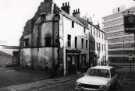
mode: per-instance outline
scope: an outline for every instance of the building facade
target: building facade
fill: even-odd
[[[78,9],[74,10],[72,14],[70,14],[70,7],[69,3],[63,3],[61,8],[60,8],[55,4],[54,4],[52,0],[44,0],[40,5],[37,11],[32,19],[28,20],[24,28],[24,31],[22,36],[20,40],[20,64],[23,66],[27,66],[31,67],[35,69],[41,69],[48,70],[53,69],[56,71],[61,72],[65,74],[69,74],[74,73],[78,71],[84,71],[89,67],[94,65],[106,63],[107,56],[106,49],[106,44],[105,35],[104,31],[101,30],[99,26],[93,24],[87,20],[80,17],[80,10]]]
[[[106,33],[106,37],[108,41],[108,51],[109,61],[112,63],[129,63],[130,61],[129,62],[129,57],[134,54],[134,35],[132,34],[125,33],[124,28],[124,24],[123,19],[124,21],[123,15],[130,13],[134,13],[135,11],[135,7],[131,7],[131,8],[123,10],[122,8],[122,12],[120,8],[117,8],[117,12],[115,11],[116,12],[112,14],[104,17],[103,20],[104,20],[103,25],[104,23],[104,30]]]

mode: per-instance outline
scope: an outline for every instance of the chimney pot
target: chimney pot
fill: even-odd
[[[77,10],[76,8],[76,12],[77,14]]]
[[[80,9],[78,9],[80,8],[73,10],[73,14],[72,12],[73,16],[78,17],[80,17]]]
[[[80,9],[78,7],[78,13],[80,13]]]
[[[73,15],[75,12],[75,10],[73,10]]]
[[[62,7],[64,7],[64,3],[62,3]]]
[[[68,3],[68,7],[70,7],[69,2]]]
[[[61,9],[67,13],[70,14],[70,7],[69,2],[64,2],[66,3],[62,3],[62,5]]]
[[[66,8],[67,6],[67,1],[65,4]]]

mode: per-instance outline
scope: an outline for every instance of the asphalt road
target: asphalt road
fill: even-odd
[[[38,91],[75,91],[74,88],[75,86],[74,82],[76,81],[71,80],[73,81],[65,82],[67,83],[62,83],[58,85],[57,84],[54,86],[47,88],[39,88]]]
[[[120,83],[120,84],[119,88],[115,89],[117,88],[113,89],[115,88],[109,90],[112,91],[135,91],[135,72],[129,72],[129,69],[120,69],[119,74],[118,72],[119,76],[119,79],[118,79]],[[58,85],[48,88],[39,88],[39,90],[37,91],[76,91],[74,90],[75,84],[75,80],[65,83],[60,84],[62,85]]]
[[[40,80],[46,79],[48,78],[47,74],[43,73],[38,73],[38,74],[34,72],[21,71],[17,71],[12,69],[6,68],[0,68],[0,87],[3,87],[11,85],[16,85],[26,83],[32,82]],[[109,90],[111,91],[135,91],[135,70],[131,70],[133,71],[131,73],[129,68],[125,68],[123,69],[118,70],[120,84],[120,88],[114,89]],[[58,84],[52,86],[46,87],[45,87],[38,88],[38,90],[34,90],[34,87],[32,91],[76,91],[74,90],[75,86],[75,81],[77,78],[74,80],[72,80]],[[30,91],[29,89],[28,91]]]
[[[0,88],[3,87],[5,87],[11,85],[16,85],[26,83],[32,82],[40,80],[47,79],[48,77],[48,75],[43,72],[42,73],[38,72],[26,71],[22,70],[18,71],[10,68],[4,68],[0,67]]]

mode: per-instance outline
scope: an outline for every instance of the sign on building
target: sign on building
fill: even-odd
[[[124,15],[124,24],[125,32],[128,33],[135,33],[135,15],[133,14],[126,14],[128,15]]]

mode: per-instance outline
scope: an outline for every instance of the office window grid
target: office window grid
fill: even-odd
[[[126,41],[130,41],[134,39],[134,37],[132,36],[125,36],[123,37],[116,38],[110,39],[108,39],[108,42],[111,43],[123,42],[123,40]]]

